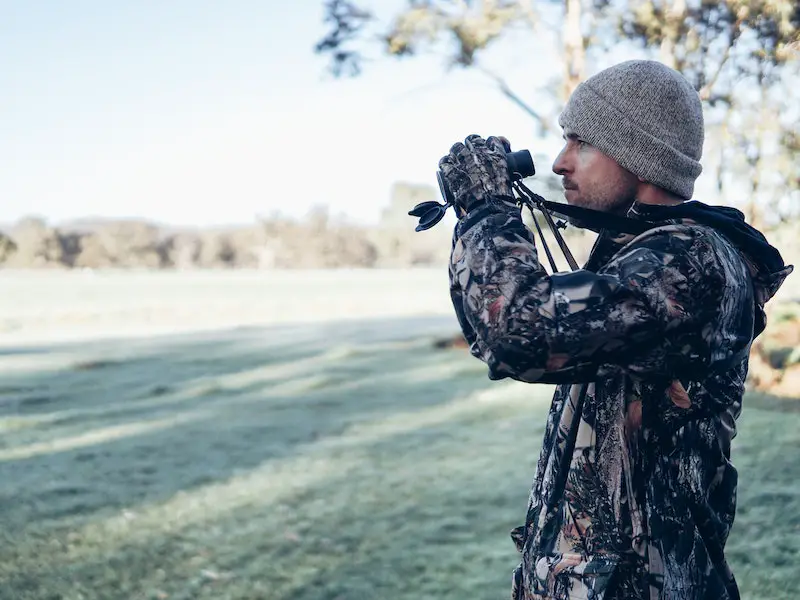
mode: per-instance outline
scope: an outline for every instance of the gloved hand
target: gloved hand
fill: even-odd
[[[506,153],[510,151],[510,146],[505,138],[491,137],[485,140],[477,135],[469,135],[463,144],[459,142],[452,146],[449,153],[440,159],[439,166],[444,182],[453,194],[456,213],[461,217],[475,206],[484,202],[497,202],[509,208],[516,208],[506,157]]]

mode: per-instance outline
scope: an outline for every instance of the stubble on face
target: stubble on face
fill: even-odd
[[[614,160],[586,142],[574,133],[565,131],[566,144],[554,163],[552,171],[562,176],[566,199],[568,204],[610,213],[624,215],[636,199],[639,183],[639,178],[622,167]]]

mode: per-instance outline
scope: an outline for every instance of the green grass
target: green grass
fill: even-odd
[[[428,333],[443,329],[441,321],[410,320],[230,331],[224,334],[21,349],[0,355],[0,599],[277,599],[307,600],[507,598],[511,571],[519,560],[507,532],[522,522],[551,389],[512,382],[489,382],[482,364],[462,350],[434,350]],[[745,598],[793,598],[800,553],[800,412],[795,402],[754,395],[747,400],[734,450],[740,473],[740,506],[728,552]]]

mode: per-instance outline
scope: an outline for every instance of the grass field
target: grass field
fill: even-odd
[[[239,328],[202,333],[3,346],[0,358],[0,598],[40,600],[149,599],[273,599],[277,600],[438,599],[506,599],[512,570],[518,559],[507,531],[522,522],[551,389],[512,382],[489,382],[482,364],[463,351],[434,349],[433,338],[452,331],[451,318],[417,316]],[[739,510],[728,552],[746,599],[795,598],[800,551],[800,403],[753,395],[747,399],[733,456],[740,473]]]

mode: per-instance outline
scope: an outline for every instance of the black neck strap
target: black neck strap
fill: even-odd
[[[544,200],[541,200],[542,205],[551,212],[562,216],[579,220],[582,227],[589,229],[598,233],[604,229],[622,233],[637,234],[643,233],[652,227],[651,223],[607,213],[601,211]]]

